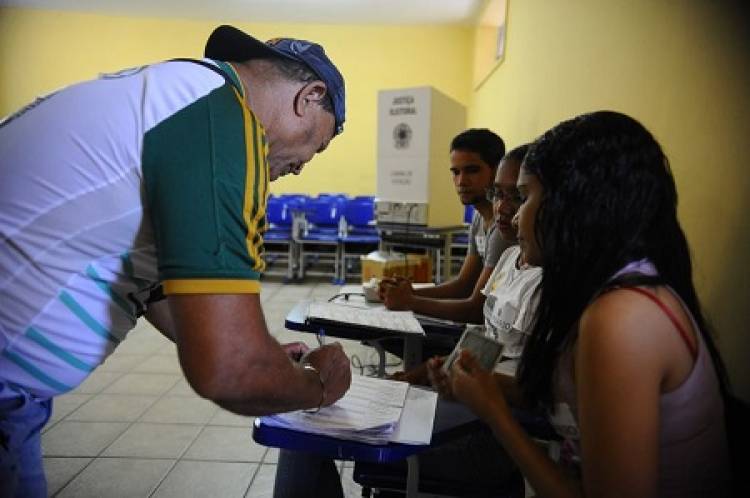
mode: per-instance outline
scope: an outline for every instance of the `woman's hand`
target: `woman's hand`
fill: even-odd
[[[442,368],[446,357],[440,357],[436,356],[426,361],[427,371],[427,376],[431,386],[438,391],[441,397],[448,399],[453,399],[453,394],[451,389],[450,380]]]
[[[492,371],[483,369],[471,352],[463,349],[451,368],[448,381],[450,385],[450,389],[454,397],[465,404],[484,421],[493,417],[493,411],[499,408],[503,410],[509,410],[507,403],[494,378]]]

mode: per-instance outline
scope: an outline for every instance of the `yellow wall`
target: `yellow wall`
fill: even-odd
[[[377,26],[231,23],[262,39],[285,36],[308,39],[321,43],[344,75],[347,88],[347,120],[344,133],[333,141],[326,152],[309,163],[301,177],[285,177],[272,184],[272,192],[375,194],[376,185],[376,110],[378,90],[384,89],[431,85],[465,105],[469,101],[472,31],[467,27],[431,26]],[[201,57],[206,38],[219,21],[198,21],[121,17],[41,10],[0,8],[0,116],[6,115],[37,96],[73,82],[93,78],[99,73],[176,57]]]
[[[614,1],[580,0],[573,2],[534,0],[511,0],[509,7],[508,35],[504,62],[470,99],[469,124],[492,127],[513,145],[528,141],[563,119],[588,111],[606,108],[626,112],[643,122],[658,138],[671,161],[680,196],[680,217],[693,251],[696,285],[715,330],[735,387],[745,399],[750,399],[750,263],[750,173],[747,166],[750,150],[750,73],[748,17],[727,2],[683,1],[657,2],[649,0]]]
[[[560,120],[602,107],[626,112],[640,119],[659,139],[671,160],[680,195],[680,216],[693,250],[698,290],[716,331],[736,389],[750,400],[750,271],[750,176],[745,165],[750,154],[750,66],[747,17],[724,3],[689,0],[574,1],[510,0],[505,61],[475,93],[471,88],[471,29],[455,27],[396,27],[374,26],[235,24],[262,38],[283,35],[313,39],[323,44],[346,76],[349,99],[347,130],[324,154],[312,162],[303,176],[275,181],[273,191],[373,193],[375,189],[376,94],[378,89],[430,85],[469,106],[469,125],[493,127],[512,146],[529,140]],[[0,9],[0,115],[6,114],[35,96],[74,81],[94,77],[97,73],[177,56],[200,56],[205,38],[217,21],[206,22],[118,17],[20,9]]]

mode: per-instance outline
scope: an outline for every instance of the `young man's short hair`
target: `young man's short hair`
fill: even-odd
[[[462,132],[453,139],[450,147],[450,151],[459,150],[477,153],[483,161],[493,168],[497,167],[500,161],[505,154],[505,144],[501,137],[488,129],[484,128],[480,129],[474,128]]]

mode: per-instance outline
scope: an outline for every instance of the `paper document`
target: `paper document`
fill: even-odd
[[[343,323],[370,328],[406,333],[424,335],[424,331],[419,322],[411,311],[390,311],[383,309],[367,309],[355,308],[340,304],[330,303],[310,302],[308,310],[308,319],[318,319]]]
[[[391,440],[395,442],[410,444],[429,444],[432,435],[437,402],[437,393],[428,389],[415,386],[410,386],[407,393],[407,397],[400,421],[395,430]]]
[[[431,437],[437,398],[437,393],[418,389],[416,394],[411,394],[412,389],[407,383],[355,375],[349,390],[342,398],[333,405],[323,408],[316,413],[298,411],[262,417],[260,422],[269,426],[285,428],[373,444],[385,444],[389,442],[401,442],[413,444],[428,444]]]

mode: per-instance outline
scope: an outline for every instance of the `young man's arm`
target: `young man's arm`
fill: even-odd
[[[490,267],[483,267],[474,282],[474,286],[469,296],[464,298],[438,299],[416,295],[412,296],[411,309],[418,313],[445,319],[461,322],[482,324],[484,320],[483,308],[485,296],[482,292],[494,268]]]
[[[483,266],[482,257],[470,255],[465,259],[458,277],[444,286],[414,290],[408,282],[403,280],[391,283],[386,282],[381,297],[387,308],[393,310],[411,310],[417,313],[460,322],[475,323],[483,323],[484,319],[483,309],[485,297],[482,290],[492,274],[494,268],[490,266]],[[448,295],[446,287],[453,282],[462,289],[469,287],[468,291],[461,294]]]
[[[449,281],[439,285],[414,290],[413,295],[423,297],[445,299],[457,299],[470,297],[475,287],[475,283],[479,277],[483,269],[483,260],[479,255],[468,254],[464,260],[458,275]]]
[[[443,285],[425,289],[413,290],[407,281],[400,281],[390,284],[386,282],[382,294],[383,301],[388,309],[397,310],[410,310],[422,314],[456,321],[474,323],[483,323],[483,306],[485,298],[481,291],[492,273],[493,267],[483,267],[482,259],[478,256],[470,255],[465,259],[458,277]]]

